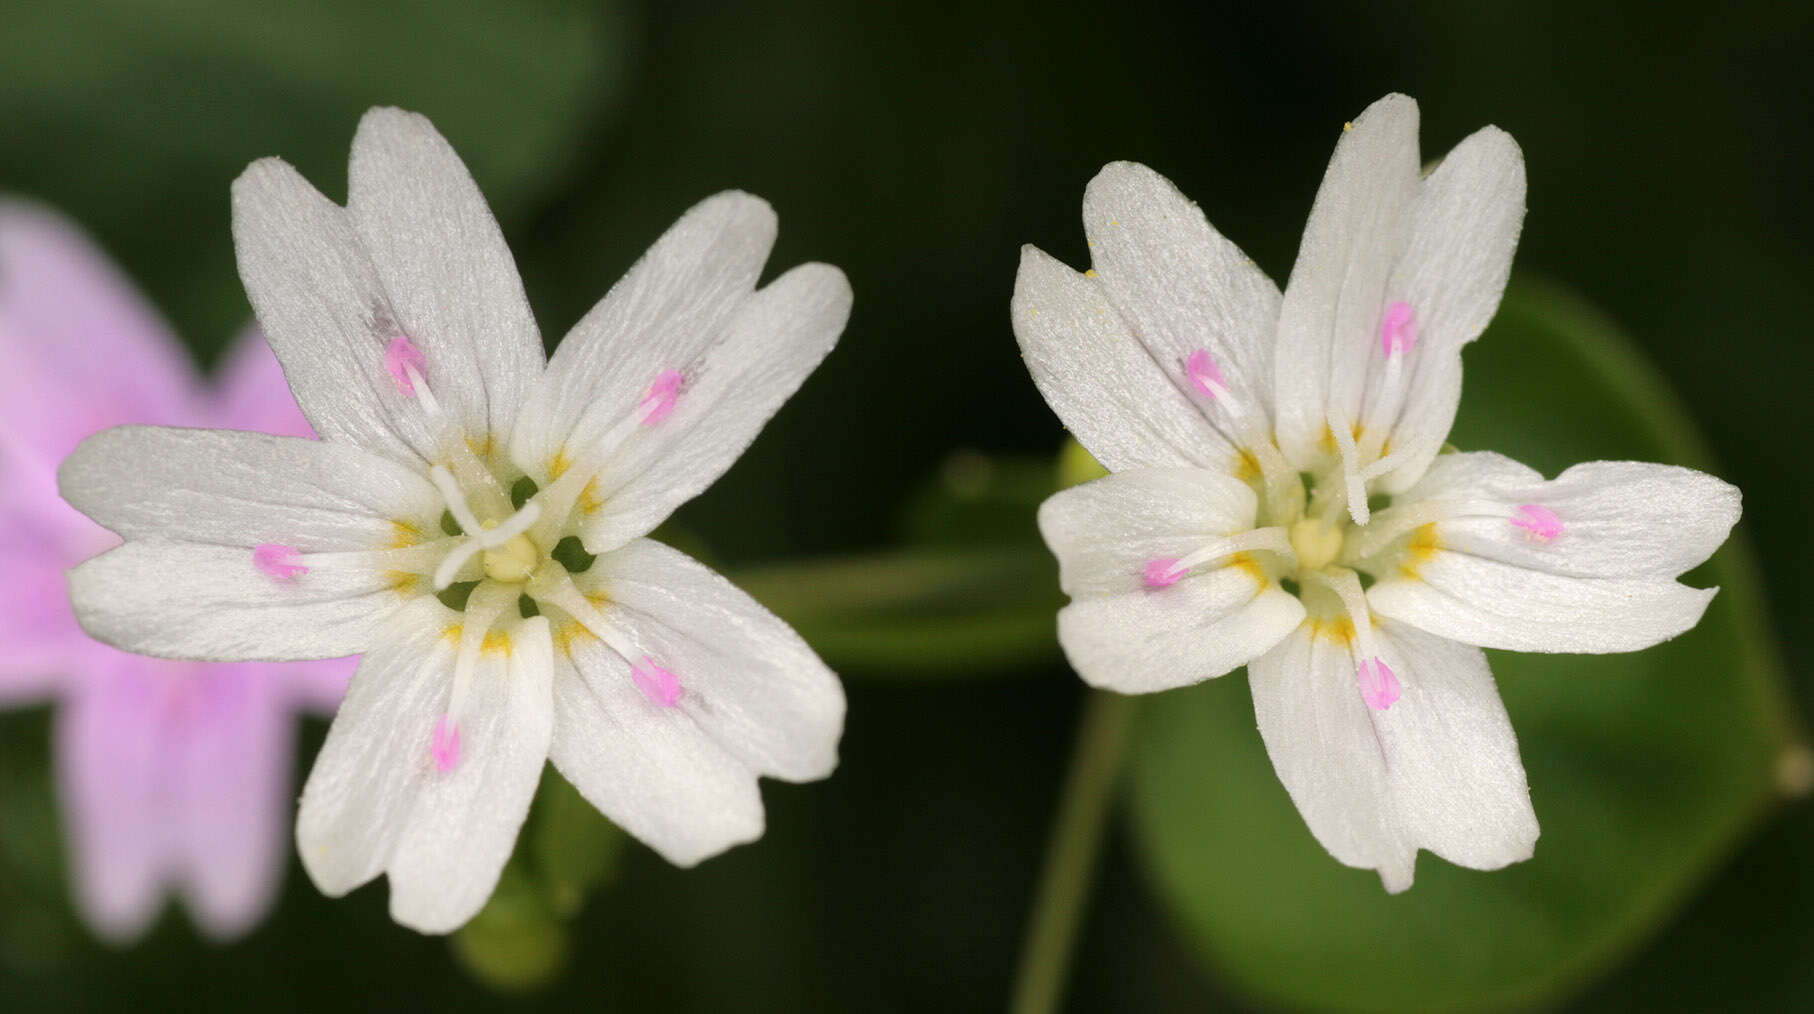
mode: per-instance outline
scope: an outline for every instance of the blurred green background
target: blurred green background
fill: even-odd
[[[1530,209],[1516,267],[1588,296],[1639,351],[1572,297],[1533,280],[1473,353],[1457,443],[1514,452],[1551,472],[1587,454],[1636,455],[1712,467],[1746,492],[1740,541],[1697,578],[1729,588],[1705,627],[1638,663],[1495,658],[1546,832],[1529,869],[1468,875],[1425,856],[1407,906],[1385,908],[1373,875],[1340,868],[1316,849],[1262,760],[1241,676],[1154,701],[1137,732],[1131,814],[1113,828],[1073,969],[1069,1003],[1078,1010],[1571,1004],[1592,1008],[1814,1007],[1814,809],[1774,799],[1774,766],[1813,700],[1805,443],[1814,436],[1810,150],[1814,8],[1793,4],[1442,3],[1209,5],[1131,0],[1111,5],[877,3],[235,3],[223,0],[14,5],[0,34],[0,190],[37,196],[84,222],[209,364],[250,315],[232,264],[226,187],[250,159],[280,153],[337,200],[357,115],[378,103],[426,112],[467,160],[500,216],[548,340],[556,340],[687,205],[727,186],[764,195],[781,215],[772,271],[810,258],[843,266],[858,296],[843,342],[733,471],[676,518],[688,539],[800,625],[845,674],[851,702],[839,773],[822,785],[766,785],[770,830],[762,841],[683,873],[631,843],[560,936],[567,958],[539,989],[513,994],[480,984],[474,968],[530,968],[548,950],[546,913],[514,923],[505,897],[458,949],[393,926],[379,885],[338,903],[321,898],[293,862],[280,905],[243,943],[211,949],[175,909],[139,948],[114,952],[93,942],[68,910],[48,778],[46,710],[0,715],[0,1008],[100,1009],[126,993],[140,1009],[586,1005],[592,1009],[994,1009],[1004,1001],[1084,693],[1044,634],[1057,599],[1030,522],[1063,433],[1020,366],[1006,310],[1022,242],[1083,265],[1082,186],[1105,160],[1133,158],[1165,172],[1282,285],[1339,124],[1393,89],[1420,100],[1426,158],[1488,121],[1510,130],[1527,154]],[[887,551],[911,541],[1000,554],[1021,598],[971,588],[902,627],[849,634],[779,562]],[[1347,974],[1356,953],[1404,975]],[[1680,396],[1686,415],[1646,387],[1655,379]],[[312,724],[299,749],[305,765],[322,733]]]

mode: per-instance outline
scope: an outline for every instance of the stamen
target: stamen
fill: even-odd
[[[665,708],[672,708],[677,704],[681,694],[681,688],[677,677],[670,671],[659,665],[652,657],[645,655],[641,665],[632,664],[632,679],[652,703]]]
[[[1343,568],[1329,568],[1324,570],[1305,572],[1305,577],[1325,586],[1337,595],[1347,612],[1355,633],[1356,658],[1362,659],[1357,666],[1356,679],[1363,698],[1370,707],[1376,710],[1386,710],[1399,698],[1401,687],[1395,675],[1382,659],[1372,627],[1372,617],[1357,575],[1354,571]]]
[[[1402,687],[1392,669],[1381,658],[1375,657],[1361,663],[1357,671],[1357,682],[1363,699],[1371,709],[1385,711],[1401,696]]]
[[[628,661],[640,654],[643,660],[640,665],[632,661],[632,680],[652,703],[662,707],[675,707],[681,695],[681,688],[677,677],[650,656],[635,649],[626,637],[612,625],[578,589],[564,569],[550,568],[537,575],[529,591],[532,596],[565,611],[618,655]]]
[[[668,416],[675,407],[684,378],[680,372],[671,369],[663,371],[657,375],[648,393],[642,400],[641,405],[648,406],[653,402],[653,406],[642,420],[642,425],[649,426],[660,422]]]
[[[253,563],[258,570],[277,581],[290,581],[299,575],[307,573],[311,568],[296,562],[301,556],[296,548],[287,545],[272,543],[262,543],[253,548]]]
[[[1416,339],[1416,328],[1413,309],[1408,302],[1396,301],[1388,306],[1382,318],[1379,331],[1382,350],[1389,357],[1396,353],[1408,354],[1414,346]]]
[[[458,765],[461,755],[461,743],[459,727],[447,715],[443,715],[434,726],[431,739],[431,754],[435,763],[436,770],[442,773],[450,772]]]
[[[419,348],[406,336],[399,336],[391,341],[384,350],[384,362],[400,393],[406,396],[416,395],[419,390],[426,390],[426,385],[422,383],[422,376],[426,369],[426,358]]]
[[[615,652],[627,660],[642,654],[631,645],[627,637],[617,630],[579,590],[564,567],[540,568],[525,591],[535,600],[553,605],[566,612]]]
[[[1396,539],[1427,524],[1467,517],[1505,517],[1505,507],[1487,500],[1426,500],[1410,504],[1395,505],[1374,518],[1366,527],[1353,532],[1348,537],[1340,563],[1348,564],[1371,557],[1390,546]]]
[[[1548,544],[1563,533],[1565,525],[1554,512],[1543,506],[1535,504],[1523,504],[1509,521],[1513,526],[1525,530],[1528,540],[1541,544]]]
[[[1213,359],[1205,349],[1198,349],[1189,356],[1186,363],[1186,373],[1189,380],[1200,392],[1213,399],[1224,398],[1228,392],[1226,380]]]
[[[1156,589],[1173,585],[1193,567],[1248,551],[1264,551],[1276,553],[1288,561],[1290,566],[1296,567],[1296,557],[1287,532],[1283,527],[1264,527],[1250,530],[1216,540],[1182,558],[1157,558],[1147,563],[1141,573],[1147,587]]]
[[[1143,580],[1148,588],[1160,588],[1167,587],[1177,582],[1184,574],[1184,569],[1178,566],[1180,558],[1158,558],[1147,563],[1143,572]]]
[[[1344,481],[1344,488],[1348,511],[1355,524],[1365,526],[1370,518],[1364,478],[1360,470],[1351,425],[1331,417],[1326,421],[1339,450]]]
[[[438,771],[448,771],[460,759],[459,724],[479,656],[491,627],[503,613],[506,606],[514,605],[520,593],[515,587],[482,583],[468,599],[460,630],[460,641],[454,667],[453,682],[447,709],[437,724],[434,746]],[[443,752],[448,756],[447,766],[442,766]]]

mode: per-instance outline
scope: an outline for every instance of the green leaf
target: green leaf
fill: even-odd
[[[1748,549],[1739,537],[1689,580],[1722,588],[1698,629],[1646,652],[1607,656],[1489,655],[1522,749],[1542,833],[1533,860],[1494,873],[1463,870],[1424,853],[1411,891],[1389,897],[1373,872],[1344,868],[1315,843],[1274,774],[1255,727],[1245,680],[1233,676],[1149,700],[1135,752],[1131,802],[1137,846],[1156,888],[1207,961],[1242,989],[1269,1003],[1329,1010],[1490,1009],[1551,1001],[1586,983],[1652,934],[1774,804],[1773,765],[1794,735]],[[1612,326],[1575,298],[1547,285],[1517,285],[1486,336],[1467,351],[1467,391],[1451,440],[1460,447],[1499,450],[1552,474],[1582,459],[1626,458],[1709,466],[1709,456],[1656,372]]]
[[[246,5],[227,0],[131,0],[107,4],[9,6],[0,48],[0,187],[57,203],[93,229],[192,340],[223,344],[250,316],[235,273],[228,231],[228,184],[255,157],[281,155],[336,200],[343,195],[348,147],[359,116],[368,106],[394,104],[427,114],[466,159],[494,208],[507,224],[528,211],[575,163],[580,139],[621,90],[629,32],[621,6],[568,0],[483,0],[455,5],[416,0],[374,4],[350,0]]]

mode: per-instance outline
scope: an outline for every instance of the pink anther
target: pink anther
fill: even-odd
[[[288,581],[308,572],[308,567],[296,562],[301,555],[296,548],[282,544],[262,543],[253,548],[253,561],[256,568],[267,576],[279,581]]]
[[[1184,575],[1184,569],[1177,567],[1179,560],[1175,558],[1159,558],[1151,561],[1144,567],[1143,576],[1146,586],[1150,588],[1161,588],[1173,585]]]
[[[644,426],[658,423],[667,417],[675,407],[684,378],[680,372],[671,369],[662,371],[655,379],[648,393],[641,401],[642,406],[652,406],[641,422]]]
[[[1525,530],[1527,539],[1542,544],[1548,544],[1564,532],[1565,526],[1561,519],[1552,511],[1543,506],[1535,504],[1525,504],[1520,507],[1517,512],[1510,520],[1513,526]]]
[[[1416,342],[1416,328],[1413,309],[1408,302],[1396,301],[1389,305],[1382,318],[1379,331],[1382,350],[1389,357],[1395,352],[1408,354]]]
[[[1368,706],[1375,710],[1386,710],[1400,698],[1402,687],[1392,669],[1381,659],[1376,657],[1360,664],[1357,673],[1357,680],[1362,697]]]
[[[1200,392],[1212,398],[1217,398],[1227,392],[1227,384],[1223,375],[1215,362],[1206,350],[1198,349],[1189,356],[1186,362],[1187,377]]]
[[[389,343],[384,352],[385,366],[402,394],[409,396],[414,394],[414,385],[409,376],[412,369],[418,377],[426,374],[426,358],[420,349],[406,336],[399,336]]]
[[[651,702],[662,707],[674,707],[680,698],[681,688],[677,677],[670,671],[657,664],[651,657],[645,656],[641,665],[632,665],[632,679]]]
[[[461,737],[458,725],[449,721],[447,716],[443,715],[437,721],[433,729],[431,743],[431,752],[437,772],[445,773],[449,772],[457,766],[461,758]]]

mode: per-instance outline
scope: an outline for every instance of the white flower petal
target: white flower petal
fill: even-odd
[[[1135,337],[1098,282],[1079,273],[1036,248],[1024,246],[1010,311],[1025,362],[1038,388],[1063,423],[1092,455],[1110,470],[1189,465],[1207,469],[1229,469],[1237,459],[1234,448],[1187,399],[1172,376]]]
[[[1384,660],[1397,674],[1403,691],[1397,701],[1384,711],[1368,708],[1357,686],[1355,661],[1347,646],[1304,625],[1276,648],[1248,665],[1256,719],[1277,773],[1315,837],[1335,858],[1350,866],[1377,869],[1388,892],[1403,891],[1412,883],[1417,849],[1424,848],[1464,867],[1491,870],[1530,857],[1538,831],[1514,735],[1482,652],[1388,622],[1377,633]]]
[[[1240,566],[1226,566],[1204,572],[1194,572],[1168,587],[1081,598],[1059,611],[1058,638],[1075,671],[1092,685],[1124,693],[1143,693],[1175,688],[1226,674],[1271,648],[1302,621],[1305,612],[1298,599]]]
[[[258,570],[248,549],[149,539],[133,541],[85,562],[69,573],[70,598],[78,619],[89,635],[117,647],[153,656],[224,661],[321,659],[361,653],[376,643],[377,626],[404,601],[391,577],[374,567],[349,562],[311,568],[308,572],[280,581]]]
[[[544,364],[541,339],[509,249],[493,215],[463,162],[424,116],[393,108],[376,108],[364,115],[354,141],[349,171],[348,212],[387,293],[399,327],[426,356],[428,381],[437,399],[470,434],[508,436],[519,404]]]
[[[1173,383],[1189,396],[1186,363],[1197,350],[1207,351],[1226,382],[1227,394],[1213,400],[1192,398],[1236,443],[1245,430],[1223,406],[1232,400],[1262,428],[1272,404],[1274,342],[1281,298],[1278,288],[1255,263],[1211,226],[1200,208],[1163,176],[1138,163],[1109,163],[1088,185],[1082,207],[1093,265],[1113,306]]]
[[[1526,182],[1522,154],[1510,135],[1495,127],[1485,127],[1458,144],[1424,180],[1410,212],[1410,235],[1387,287],[1387,304],[1403,301],[1413,309],[1417,342],[1409,357],[1406,398],[1393,426],[1391,444],[1403,463],[1381,481],[1388,492],[1404,489],[1417,479],[1445,441],[1460,397],[1460,348],[1478,337],[1493,317],[1507,281],[1525,213]]]
[[[1316,460],[1328,417],[1358,419],[1369,354],[1376,347],[1388,276],[1404,246],[1409,209],[1419,189],[1417,106],[1409,97],[1394,94],[1376,101],[1344,130],[1317,195],[1281,305],[1276,354],[1276,420],[1280,449],[1295,464],[1306,465]]]
[[[1590,577],[1675,577],[1705,561],[1726,539],[1742,513],[1740,490],[1713,476],[1680,466],[1624,461],[1600,461],[1576,464],[1553,480],[1509,458],[1489,452],[1442,455],[1403,500],[1412,503],[1425,500],[1487,501],[1505,505],[1509,512],[1531,503],[1554,513],[1564,530],[1546,543],[1504,517],[1463,516],[1439,524],[1440,544],[1454,550],[1555,574]]]
[[[602,506],[581,521],[580,532],[589,551],[599,552],[619,546],[654,529],[679,505],[703,491],[737,460],[763,426],[831,350],[848,319],[853,295],[842,271],[825,264],[806,264],[792,269],[743,302],[723,330],[722,339],[689,360],[668,364],[684,378],[669,412],[656,422],[635,424],[617,446],[584,447],[575,436],[574,457],[603,466],[596,480]],[[652,410],[632,403],[627,407],[644,414]]]
[[[685,554],[652,540],[640,539],[598,558],[581,583],[607,597],[602,613],[644,651],[677,676],[682,692],[678,707],[730,754],[760,773],[794,782],[825,778],[835,769],[845,710],[845,695],[836,676],[789,626],[727,580]]]
[[[443,511],[439,494],[420,472],[351,445],[224,430],[198,430],[129,426],[106,430],[84,441],[59,469],[60,491],[71,504],[125,538],[159,537],[237,547],[276,542],[306,552],[376,548],[390,544],[397,536],[396,522],[407,522],[432,533]]]
[[[345,210],[326,199],[282,159],[266,158],[253,163],[233,184],[233,230],[241,277],[255,312],[303,413],[323,439],[348,441],[402,460],[432,459],[435,443],[413,395],[404,393],[385,366],[385,349],[404,332],[370,257]],[[439,381],[432,361],[425,376],[431,388]]]
[[[1144,588],[1144,567],[1156,559],[1181,559],[1216,540],[1253,526],[1257,500],[1250,486],[1224,474],[1201,469],[1153,468],[1123,471],[1056,493],[1042,504],[1037,515],[1041,533],[1060,564],[1060,586],[1071,596],[1137,591]]]
[[[1463,381],[1463,363],[1459,350],[1433,354],[1420,360],[1406,382],[1410,386],[1404,393],[1404,402],[1384,448],[1399,463],[1377,480],[1376,492],[1398,493],[1421,476],[1446,442],[1459,406]]]
[[[443,634],[444,626],[459,617],[433,599],[421,599],[397,616],[359,665],[306,782],[295,829],[298,856],[321,892],[337,898],[382,873],[411,816],[412,804],[433,769],[431,748],[434,725],[447,705],[456,648]],[[503,667],[483,657],[474,678],[504,679]]]
[[[728,324],[752,291],[776,236],[776,216],[765,200],[730,190],[710,197],[689,209],[563,339],[521,411],[509,445],[512,459],[530,475],[544,477],[550,461],[572,439],[582,444],[609,431],[616,422],[639,412],[642,400],[660,373],[695,363],[722,338]]]
[[[1504,513],[1462,515],[1437,523],[1437,548],[1431,557],[1374,585],[1368,596],[1375,610],[1436,634],[1487,647],[1532,651],[1603,652],[1637,650],[1678,635],[1696,624],[1717,589],[1694,589],[1672,578],[1703,561],[1724,541],[1740,513],[1740,491],[1718,479],[1686,468],[1634,462],[1593,462],[1574,466],[1552,481],[1508,458],[1490,453],[1441,455],[1404,501],[1462,501],[1503,507]],[[1561,531],[1546,541],[1514,522],[1527,503],[1552,514]]]
[[[391,915],[400,923],[426,933],[450,933],[475,915],[490,897],[529,810],[549,752],[553,723],[551,680],[553,663],[548,620],[535,616],[511,631],[508,659],[485,659],[474,674],[459,726],[460,758],[452,771],[431,774],[422,781],[388,864]],[[432,723],[418,727],[419,762],[427,760]]]
[[[571,642],[571,658],[557,657],[554,689],[555,727],[550,756],[558,770],[584,797],[615,823],[679,867],[689,867],[732,846],[756,840],[764,831],[764,814],[755,774],[703,731],[683,708],[664,708],[650,701],[632,680],[630,664],[597,641],[581,635]]]
[[[1718,588],[1695,589],[1671,580],[1654,578],[1597,578],[1556,575],[1454,551],[1440,550],[1416,568],[1417,576],[1382,580],[1367,592],[1373,610],[1438,635],[1469,644],[1512,651],[1606,653],[1641,650],[1681,634],[1696,625]]]

